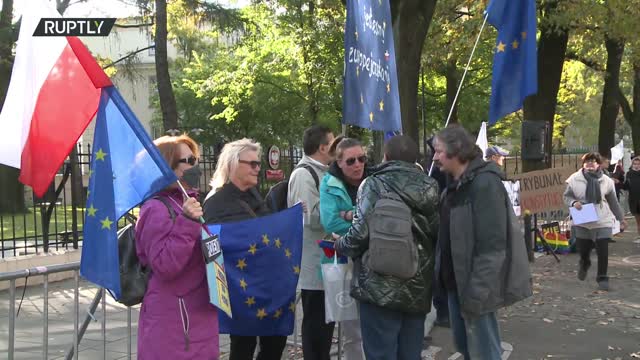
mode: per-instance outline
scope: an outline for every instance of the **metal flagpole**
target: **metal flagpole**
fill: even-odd
[[[473,57],[478,44],[482,33],[485,27],[488,17],[488,13],[486,13],[480,30],[467,63],[462,77],[458,87],[454,98],[444,127],[446,128],[449,123],[456,104],[460,92],[468,71]],[[434,162],[432,161],[429,171],[429,175],[431,175],[434,166]]]

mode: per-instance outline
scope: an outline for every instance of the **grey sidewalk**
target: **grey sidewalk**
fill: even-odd
[[[634,230],[616,238],[616,243],[610,244],[609,272],[612,291],[598,292],[595,280],[595,252],[592,256],[593,265],[586,282],[577,281],[576,274],[578,256],[574,254],[560,256],[561,263],[557,264],[552,256],[540,256],[532,266],[534,278],[534,296],[499,313],[503,340],[513,346],[514,350],[508,359],[631,359],[634,353],[640,356],[640,244],[633,243],[637,235]],[[49,284],[49,346],[47,359],[62,359],[73,342],[73,304],[74,288],[72,280]],[[19,316],[16,320],[15,359],[42,359],[43,329],[43,306],[42,285],[27,288]],[[126,308],[109,299],[107,303],[106,336],[106,359],[125,359],[127,348],[127,317]],[[103,347],[101,328],[102,311],[99,305],[96,315],[97,321],[92,321],[80,345],[79,358],[84,359],[102,359]],[[422,358],[437,359],[456,359],[449,329],[437,328],[432,332],[432,346],[424,352],[436,355]],[[6,353],[8,337],[9,292],[3,290],[0,294],[0,354]],[[95,286],[83,281],[80,285],[80,322],[84,319],[88,307],[97,292]],[[132,312],[132,346],[135,357],[138,310],[134,308]],[[228,357],[228,336],[220,335],[222,360]],[[301,359],[301,353],[290,347],[288,353],[290,359]],[[17,308],[22,292],[21,287],[17,291]],[[630,228],[636,229],[630,218]]]

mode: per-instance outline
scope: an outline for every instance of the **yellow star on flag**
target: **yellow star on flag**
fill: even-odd
[[[258,310],[256,316],[257,317],[261,320],[265,317],[269,316],[268,315],[265,308],[262,308]]]
[[[370,122],[373,122],[373,118],[374,118],[373,112],[370,112],[369,116]]]
[[[270,241],[267,235],[265,233],[262,237],[262,242],[266,245],[268,246],[270,242]]]
[[[523,40],[527,38],[527,32],[521,32],[521,35]]]
[[[390,85],[390,83],[387,83],[387,93],[389,93],[391,88]]]
[[[381,100],[379,104],[379,109],[380,111],[384,111],[384,102]]]
[[[88,208],[87,209],[87,216],[95,217],[96,213],[98,209],[94,208],[93,204],[90,204],[92,205]]]
[[[293,266],[293,270],[295,274],[300,274],[300,267],[298,266]]]
[[[280,239],[278,237],[275,241],[275,243],[274,243],[277,248],[281,248],[282,244]]]
[[[295,312],[296,308],[296,306],[295,302],[291,302],[288,308],[291,312]]]
[[[285,250],[285,255],[287,258],[291,258],[292,254],[290,250],[287,247]]]
[[[253,255],[257,252],[257,248],[256,244],[251,244],[249,250],[247,251]]]
[[[104,161],[107,154],[108,153],[102,152],[104,151],[100,148],[96,154],[95,153],[96,159],[96,160],[100,160]]]
[[[520,43],[516,40],[514,40],[511,45],[512,45],[513,50],[514,49],[518,49]]]
[[[239,259],[236,265],[236,267],[240,269],[241,270],[245,270],[243,269],[247,266],[246,261],[246,259],[242,258],[244,259]]]
[[[504,52],[505,50],[506,45],[500,41],[498,45],[496,46],[497,52]]]
[[[281,309],[277,309],[274,315],[272,316],[276,319],[277,319],[282,315],[282,311]]]
[[[103,220],[101,221],[102,227],[102,229],[109,229],[110,231],[110,228],[113,223],[113,221],[110,221],[108,216]]]
[[[250,307],[255,304],[255,297],[248,297],[246,301],[245,300],[245,304],[246,304]]]
[[[242,290],[246,291],[247,284],[245,280],[244,279],[243,277],[240,281],[240,286],[244,289]]]

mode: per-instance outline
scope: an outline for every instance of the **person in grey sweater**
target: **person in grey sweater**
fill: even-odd
[[[585,280],[589,268],[591,264],[590,257],[591,251],[595,246],[598,258],[597,282],[600,290],[609,291],[609,280],[607,275],[608,261],[608,245],[612,236],[612,229],[615,217],[620,223],[620,229],[624,230],[627,225],[615,193],[615,185],[612,179],[604,175],[600,166],[602,159],[598,152],[590,152],[582,157],[583,167],[566,180],[567,185],[564,195],[564,200],[567,206],[581,210],[584,204],[593,204],[596,210],[598,220],[574,226],[576,241],[580,259],[578,273],[579,280]]]
[[[320,197],[317,179],[322,179],[328,170],[332,157],[330,153],[330,147],[334,139],[331,129],[323,126],[314,125],[306,129],[303,136],[304,155],[291,175],[288,185],[287,203],[289,207],[300,201],[304,204],[307,210],[304,216],[302,260],[298,287],[301,291],[301,298],[303,314],[302,327],[302,345],[304,358],[314,360],[329,360],[335,323],[326,323],[325,316],[323,283],[320,277],[320,268],[322,251],[315,241],[323,238],[325,234],[320,219],[320,210],[319,203]]]

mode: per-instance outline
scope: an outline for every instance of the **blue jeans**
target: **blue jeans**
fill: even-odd
[[[470,319],[463,319],[461,314],[459,300],[458,296],[456,292],[449,292],[448,296],[450,321],[454,338],[455,345],[458,351],[463,354],[465,360],[500,360],[502,352],[499,328],[495,312],[489,313]]]
[[[367,360],[388,360],[392,359],[403,360],[413,360],[420,359],[423,345],[425,314],[414,314],[391,310],[364,302],[360,302],[360,321],[364,351]]]

